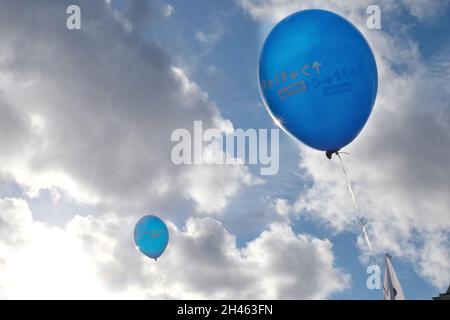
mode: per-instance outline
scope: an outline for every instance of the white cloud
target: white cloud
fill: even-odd
[[[30,211],[26,202],[18,199],[0,199],[0,206],[0,263],[0,297],[4,299],[49,299],[84,298],[107,297],[108,293],[96,279],[95,266],[79,248],[75,239],[63,230],[33,221]]]
[[[347,16],[349,15],[356,16],[359,11],[363,8],[365,9],[371,2],[366,0],[360,1],[343,1],[321,0],[313,1],[291,0],[239,0],[240,3],[244,10],[250,14],[254,19],[264,21],[273,22],[277,22],[288,15],[300,10],[315,8],[323,8],[337,12]]]
[[[146,298],[160,299],[164,297],[164,287],[168,298],[256,298],[294,298],[315,299],[324,298],[349,286],[350,277],[335,266],[331,242],[304,235],[296,235],[287,224],[274,224],[243,248],[236,248],[236,238],[227,231],[219,221],[208,218],[188,220],[185,228],[181,230],[169,223],[170,241],[166,252],[156,263],[137,252],[134,247],[131,232],[134,220],[112,215],[97,217],[85,217],[75,216],[64,229],[49,226],[33,220],[26,202],[19,199],[1,199],[0,204],[0,227],[7,230],[1,233],[2,237],[0,255],[0,297],[5,298]]]
[[[388,34],[383,31],[368,31],[365,27],[365,1],[295,1],[273,0],[262,1],[242,0],[241,4],[255,19],[273,22],[286,15],[300,9],[319,7],[334,10],[351,19],[367,37],[375,53],[379,70],[379,93],[373,113],[362,133],[347,149],[352,155],[343,157],[348,167],[355,191],[364,215],[369,218],[372,243],[379,254],[386,251],[414,262],[415,269],[434,285],[441,288],[447,287],[450,280],[449,255],[448,247],[450,224],[449,212],[450,208],[450,167],[448,159],[450,155],[450,109],[448,105],[450,94],[446,80],[450,71],[448,63],[448,47],[429,61],[423,61],[417,43],[406,34],[407,30],[398,30],[398,34]],[[329,162],[322,153],[301,146],[300,166],[306,171],[305,178],[312,178],[314,183],[306,193],[300,194],[295,205],[297,213],[305,213],[319,221],[324,221],[338,231],[355,226],[353,208],[337,158]],[[440,1],[405,1],[394,5],[384,1],[380,3],[383,13],[404,8],[421,20],[431,20],[448,4]],[[358,242],[363,247],[361,237]]]
[[[172,5],[168,4],[166,4],[165,9],[165,15],[166,17],[170,17],[175,11],[174,7]]]
[[[294,212],[295,212],[294,208],[292,207],[286,199],[284,199],[278,198],[274,200],[273,205],[274,208],[276,213],[286,221],[289,221],[290,217],[290,215]]]
[[[364,213],[372,222],[373,243],[378,252],[389,251],[398,256],[403,256],[415,261],[417,255],[427,255],[426,250],[416,250],[415,239],[416,235],[424,242],[423,247],[430,249],[428,242],[432,233],[442,234],[441,247],[435,247],[438,252],[449,252],[445,241],[450,225],[449,215],[450,167],[448,162],[450,134],[448,118],[450,110],[446,105],[449,97],[448,92],[439,79],[429,75],[425,66],[420,63],[413,46],[408,52],[411,72],[401,75],[394,72],[390,67],[389,61],[380,58],[380,86],[379,97],[372,116],[362,134],[347,149],[351,152],[350,156],[343,156],[348,166],[354,185],[356,194]],[[342,228],[353,215],[350,201],[337,160],[328,163],[322,154],[302,148],[302,159],[301,164],[314,179],[314,185],[306,195],[301,195],[297,204],[299,209],[313,210],[315,216],[320,216],[338,229]],[[428,271],[423,275],[439,287],[445,287],[450,279],[450,274],[430,261]],[[401,51],[401,47],[394,41],[394,47]],[[377,52],[377,42],[374,46]]]
[[[172,239],[164,258],[156,264],[135,253],[130,233],[136,212],[153,211],[185,199],[191,200],[200,214],[220,213],[242,187],[259,183],[243,165],[231,168],[207,166],[177,167],[170,164],[170,134],[174,128],[190,128],[195,120],[202,120],[205,125],[226,131],[232,128],[230,121],[222,117],[216,105],[181,69],[173,68],[170,55],[156,43],[140,41],[138,34],[145,22],[167,17],[167,8],[142,7],[136,0],[120,19],[101,2],[79,1],[89,14],[83,21],[83,29],[78,33],[67,31],[61,15],[64,6],[51,1],[15,1],[0,4],[0,169],[0,175],[10,176],[27,188],[29,197],[36,196],[41,189],[58,190],[77,201],[98,205],[99,211],[128,213],[95,217],[74,217],[64,229],[33,221],[26,202],[16,199],[0,199],[0,296],[8,298],[162,298],[162,289],[156,272],[159,265],[169,296],[177,298],[324,298],[349,286],[349,276],[335,266],[330,242],[305,235],[296,235],[287,224],[274,224],[243,248],[236,248],[236,238],[217,220],[191,218],[182,230],[170,224]],[[446,285],[449,278],[448,221],[448,115],[448,88],[442,74],[450,75],[445,50],[432,63],[429,75],[421,62],[416,43],[364,30],[380,59],[380,95],[372,118],[363,133],[352,146],[348,163],[357,194],[365,213],[370,219],[377,251],[388,249],[395,254],[415,261],[417,270],[437,286]],[[302,165],[315,182],[313,187],[292,206],[282,199],[274,204],[281,216],[305,210],[339,230],[348,226],[351,206],[336,162],[328,162],[323,155],[302,148]],[[289,12],[310,6],[312,2],[242,0],[243,5],[256,19],[274,22]],[[325,6],[351,18],[358,24],[366,23],[362,11],[366,2],[317,1],[314,6]],[[423,2],[416,1],[407,9],[421,19],[429,18],[439,10],[422,10]],[[393,64],[405,61],[406,73],[396,74]],[[393,2],[383,2],[383,8],[397,9]],[[413,236],[418,234],[420,246],[418,251]]]
[[[434,284],[444,289],[449,280],[450,260],[450,241],[448,235],[442,232],[438,233],[430,233],[425,236],[428,237],[424,240],[424,244],[418,255],[418,270]]]
[[[400,9],[406,9],[409,13],[420,21],[428,20],[442,13],[448,5],[448,1],[442,0],[404,0],[400,1],[382,0],[375,1],[367,0],[362,0],[358,1],[348,0],[337,1],[331,0],[238,0],[243,9],[251,15],[255,19],[259,20],[276,22],[290,14],[300,10],[319,8],[333,11],[343,15],[355,22],[361,22],[366,18],[365,13],[368,6],[374,4],[380,6],[382,14],[394,12],[398,14]]]
[[[114,242],[112,238],[104,239],[94,236],[103,234],[107,230],[114,230],[114,235],[121,234],[115,247],[105,250],[111,260],[107,260],[100,272],[106,278],[104,282],[123,289],[135,285],[140,285],[147,295],[156,294],[156,298],[164,294],[159,280],[154,288],[149,288],[148,282],[155,281],[157,271],[162,278],[166,293],[170,298],[213,299],[249,298],[254,299],[264,299],[295,298],[314,299],[325,298],[348,287],[350,276],[334,266],[334,260],[331,242],[302,235],[295,235],[287,224],[274,224],[243,248],[237,248],[235,236],[229,233],[219,221],[209,218],[197,219],[191,218],[187,221],[185,229],[181,230],[169,223],[170,243],[165,253],[156,263],[130,250],[131,244],[130,234],[118,231],[119,225],[108,226],[93,219],[85,218],[77,221],[76,229],[80,231],[79,238],[90,234],[87,247],[103,250]],[[95,252],[94,257],[100,256]]]
[[[231,199],[238,191],[241,185],[253,185],[263,183],[261,179],[252,176],[244,165],[213,165],[209,166],[197,166],[185,174],[182,178],[186,185],[184,189],[186,198],[195,200],[198,212],[208,213],[221,212],[227,205]]]
[[[449,5],[448,1],[444,0],[435,0],[431,1],[423,0],[402,0],[402,5],[407,8],[411,15],[415,16],[421,21],[430,20],[428,19],[433,19],[441,14],[445,13],[445,8]]]
[[[195,36],[198,41],[203,44],[207,44],[211,46],[213,45],[223,36],[224,32],[221,28],[217,27],[216,28],[216,29],[212,31],[206,32],[200,30],[196,31]]]
[[[200,170],[191,166],[174,166],[170,159],[172,130],[179,128],[192,128],[194,120],[202,120],[205,127],[229,130],[232,124],[221,116],[218,108],[201,89],[180,69],[172,66],[170,54],[153,42],[141,40],[136,34],[149,16],[157,18],[166,13],[144,1],[134,1],[121,14],[121,20],[104,2],[80,1],[83,12],[83,29],[76,32],[67,31],[63,22],[58,26],[65,5],[51,2],[18,2],[0,4],[0,36],[2,40],[0,61],[2,94],[0,101],[2,116],[0,120],[1,173],[11,176],[27,189],[30,196],[37,196],[41,189],[60,188],[79,202],[130,213],[158,208],[169,202],[183,201],[188,197],[202,211],[213,213],[222,209],[242,185],[246,185],[250,174],[244,166],[238,169],[240,174],[231,174],[219,185],[211,178],[190,179],[186,184],[181,177],[191,177]],[[216,204],[211,196],[206,203],[194,190],[214,190],[222,195]],[[210,167],[203,170],[211,177],[216,172],[223,176],[223,168]],[[123,21],[127,21],[131,27],[123,29]],[[28,12],[33,12],[33,19],[28,19]]]
[[[49,1],[38,3],[19,1],[0,5],[0,68],[1,72],[0,121],[0,174],[20,184],[29,198],[38,197],[43,188],[49,190],[55,202],[66,196],[74,201],[94,205],[93,212],[115,212],[120,214],[97,217],[73,217],[65,227],[53,227],[49,224],[34,221],[26,201],[17,199],[3,199],[0,203],[0,297],[7,298],[159,298],[163,295],[154,263],[136,253],[130,234],[138,212],[161,212],[165,205],[190,200],[201,214],[220,213],[242,187],[260,183],[244,165],[175,167],[170,161],[170,134],[174,128],[191,128],[194,120],[202,120],[205,127],[215,127],[229,133],[233,127],[230,121],[222,117],[217,107],[201,89],[180,69],[171,64],[169,54],[153,42],[141,42],[136,35],[147,15],[156,14],[150,9],[138,13],[134,5],[119,18],[101,2],[81,1],[81,8],[90,15],[83,16],[83,28],[76,33],[65,30],[65,23],[57,24],[64,5]],[[334,266],[330,242],[296,235],[286,226],[273,226],[243,250],[237,248],[234,237],[215,219],[190,219],[185,230],[180,230],[171,224],[172,242],[166,256],[160,263],[169,296],[189,298],[212,297],[292,297],[319,298],[344,289],[348,284],[348,276]],[[279,262],[272,264],[270,255],[261,260],[258,255],[267,246],[267,252]],[[294,268],[280,264],[285,256]],[[272,266],[287,274],[282,276],[273,271]],[[303,257],[315,255],[314,264]],[[261,275],[271,273],[266,281],[261,281]],[[276,241],[278,246],[270,246],[271,241]],[[26,19],[31,11],[34,19]]]

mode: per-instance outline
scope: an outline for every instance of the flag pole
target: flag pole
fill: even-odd
[[[384,300],[405,300],[405,296],[402,288],[396,273],[392,264],[392,256],[386,253],[385,260],[385,269],[383,285]]]

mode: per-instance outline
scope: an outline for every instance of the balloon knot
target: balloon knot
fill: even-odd
[[[338,154],[338,153],[340,149],[336,149],[338,150],[332,150],[326,151],[326,156],[328,159],[332,159],[332,155],[334,154]]]

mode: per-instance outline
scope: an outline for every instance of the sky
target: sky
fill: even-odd
[[[361,209],[369,224],[368,229],[380,266],[385,252],[389,252],[407,299],[428,299],[445,290],[450,283],[450,126],[450,78],[449,3],[445,0],[360,1],[302,0],[246,0],[212,1],[203,0],[63,1],[0,1],[0,298],[89,299],[338,299],[382,299],[382,290],[369,290],[366,285],[367,250],[355,224],[352,204],[338,161],[305,146],[280,131],[280,163],[277,175],[261,176],[258,165],[174,165],[171,161],[171,133],[178,128],[192,129],[195,120],[224,132],[239,128],[276,128],[261,102],[257,80],[258,57],[266,35],[280,19],[300,9],[319,8],[335,11],[356,25],[368,40],[376,57],[379,75],[379,91],[372,115],[358,138],[345,148],[350,154],[343,155]],[[155,263],[136,251],[132,237],[134,223],[145,214],[156,214],[167,222],[171,239],[164,255]],[[81,30],[66,29],[66,7],[76,3],[81,9]],[[366,8],[373,3],[381,8],[381,30],[368,30]]]

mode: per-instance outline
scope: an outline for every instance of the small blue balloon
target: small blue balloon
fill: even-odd
[[[369,117],[376,99],[378,80],[376,62],[373,54],[367,42],[357,28],[344,18],[332,12],[314,9],[297,12],[278,23],[267,37],[261,52],[258,71],[260,90],[269,113],[280,127],[310,147],[325,151],[335,151],[345,146],[355,139],[364,126]]]
[[[169,234],[168,229],[166,225],[159,217],[153,215],[149,215],[143,217],[136,223],[134,231],[134,240],[137,247],[143,254],[155,260],[162,255],[167,246],[169,238]]]

